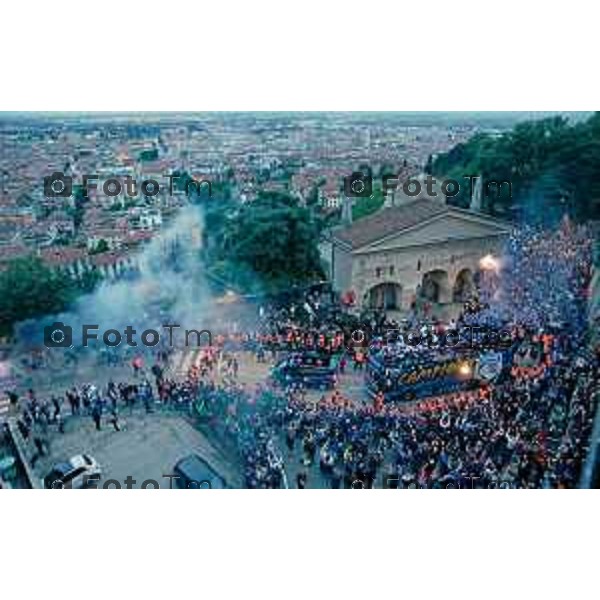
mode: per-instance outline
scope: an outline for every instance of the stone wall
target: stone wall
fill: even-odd
[[[462,270],[468,269],[474,274],[479,268],[479,260],[487,254],[499,254],[502,248],[503,242],[501,238],[489,238],[454,240],[435,244],[352,255],[352,287],[356,293],[358,302],[362,302],[369,290],[375,286],[384,283],[392,283],[400,285],[402,289],[402,308],[408,307],[426,273],[440,271],[446,274],[439,281],[445,281],[442,292],[441,302],[449,302],[457,279]]]

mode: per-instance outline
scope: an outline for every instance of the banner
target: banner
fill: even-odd
[[[479,358],[479,362],[477,371],[477,375],[481,378],[490,381],[494,380],[501,373],[503,365],[503,358],[501,352],[489,352],[481,355]]]

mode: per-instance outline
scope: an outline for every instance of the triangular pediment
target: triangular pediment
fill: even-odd
[[[506,235],[510,232],[510,226],[502,222],[464,210],[452,209],[442,214],[435,216],[410,228],[401,230],[374,241],[354,250],[358,253],[369,252],[375,250],[389,250],[440,243],[456,240],[476,239]]]

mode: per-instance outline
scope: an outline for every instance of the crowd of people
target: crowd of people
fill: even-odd
[[[586,228],[566,224],[557,232],[520,229],[510,238],[498,277],[482,278],[478,297],[471,300],[457,319],[450,324],[434,323],[432,335],[444,328],[477,324],[510,331],[512,339],[529,341],[519,345],[514,364],[501,378],[447,393],[440,391],[411,403],[393,403],[385,396],[392,383],[377,390],[372,401],[349,400],[340,389],[313,398],[300,381],[283,388],[266,383],[252,386],[243,383],[239,354],[246,353],[257,363],[276,360],[282,354],[305,351],[341,355],[341,370],[349,359],[357,366],[365,362],[370,352],[398,352],[398,346],[383,344],[385,330],[424,326],[414,314],[403,325],[382,315],[371,315],[363,327],[371,333],[367,343],[347,337],[355,325],[344,320],[344,308],[314,296],[302,303],[260,308],[256,329],[217,334],[214,345],[200,350],[183,378],[169,371],[169,355],[159,355],[151,367],[132,364],[133,378],[104,386],[87,384],[41,400],[32,389],[19,400],[18,429],[35,448],[34,461],[48,452],[48,429],[54,426],[59,434],[64,431],[65,416],[91,418],[97,430],[107,427],[123,431],[123,415],[174,408],[206,425],[206,430],[240,458],[246,487],[575,487],[587,452],[598,393],[599,354],[590,349],[586,316],[587,288],[590,279],[591,239]],[[404,345],[399,349],[413,370],[442,358],[448,347],[408,348]],[[392,370],[382,372],[390,380]]]
[[[575,487],[587,452],[599,390],[599,354],[589,347],[586,301],[590,275],[591,236],[586,228],[566,224],[558,232],[519,230],[510,238],[501,275],[482,284],[482,298],[470,303],[456,324],[475,323],[508,328],[513,336],[525,340],[506,377],[473,390],[464,390],[405,406],[385,403],[379,394],[372,405],[360,405],[323,397],[317,404],[308,404],[293,390],[275,412],[267,412],[261,421],[254,416],[253,426],[260,422],[260,443],[249,456],[248,486],[271,487],[279,482],[268,445],[278,438],[292,457],[298,451],[302,456],[295,483],[299,488],[326,483],[332,487],[532,487]]]

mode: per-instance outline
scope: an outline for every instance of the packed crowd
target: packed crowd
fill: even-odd
[[[405,406],[386,404],[378,394],[372,406],[349,405],[337,394],[312,406],[292,391],[283,406],[252,421],[258,443],[249,454],[247,478],[248,486],[269,487],[278,484],[277,464],[271,459],[273,440],[281,439],[290,454],[301,452],[301,466],[294,483],[301,488],[325,481],[332,487],[514,487],[576,487],[591,432],[599,388],[599,355],[587,347],[586,292],[590,276],[590,238],[585,227],[565,226],[558,232],[519,230],[511,237],[501,278],[482,290],[483,299],[470,303],[458,323],[482,322],[494,327],[509,327],[513,334],[527,340],[508,375],[499,382]]]
[[[558,232],[519,230],[510,240],[500,276],[481,284],[480,297],[471,301],[452,327],[476,323],[498,328],[508,327],[513,336],[530,340],[503,379],[406,404],[386,402],[383,389],[368,403],[351,401],[338,390],[310,402],[302,385],[274,388],[267,383],[251,388],[240,382],[238,352],[250,351],[258,363],[284,352],[312,350],[339,354],[359,362],[374,348],[387,330],[403,326],[380,315],[369,315],[370,344],[349,342],[342,313],[331,322],[333,304],[312,299],[307,305],[262,308],[256,331],[218,335],[214,347],[202,348],[184,378],[167,375],[169,356],[158,356],[151,368],[132,364],[134,379],[101,387],[88,384],[42,401],[31,389],[19,402],[18,429],[35,447],[34,461],[48,452],[46,430],[52,425],[62,433],[66,416],[79,415],[93,420],[96,430],[106,426],[122,430],[122,413],[176,408],[209,424],[211,433],[240,455],[246,487],[576,487],[590,436],[598,391],[599,356],[589,349],[585,319],[591,245],[585,228],[565,226]],[[447,349],[401,349],[416,364]],[[408,326],[421,327],[416,317],[409,317]]]

